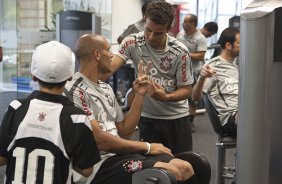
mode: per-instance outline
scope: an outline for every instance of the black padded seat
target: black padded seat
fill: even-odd
[[[235,170],[230,174],[225,174],[224,172],[224,168],[226,168],[225,164],[226,160],[226,149],[229,149],[236,148],[237,140],[227,135],[223,132],[223,129],[220,120],[218,116],[218,112],[217,111],[210,100],[208,94],[204,93],[203,95],[203,99],[205,107],[208,113],[212,126],[214,130],[217,134],[218,135],[218,139],[216,143],[217,149],[217,156],[216,160],[217,160],[215,184],[224,184],[224,179],[234,179],[235,175]]]

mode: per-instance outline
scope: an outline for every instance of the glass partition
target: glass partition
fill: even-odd
[[[3,60],[0,64],[0,124],[5,110],[10,102],[15,99],[26,97],[34,89],[38,89],[37,85],[32,82],[30,72],[30,65],[34,49],[38,45],[51,40],[57,40],[56,35],[56,15],[60,12],[66,10],[78,10],[92,12],[102,17],[102,33],[108,40],[111,44],[111,4],[112,0],[33,0],[0,0],[0,39],[2,40]]]

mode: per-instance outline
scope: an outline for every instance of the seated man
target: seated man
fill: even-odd
[[[239,72],[238,67],[235,63],[235,58],[239,55],[240,35],[239,31],[235,28],[226,28],[221,34],[218,42],[222,48],[221,54],[219,56],[212,59],[204,66],[201,72],[197,82],[193,88],[192,93],[192,100],[198,101],[202,96],[203,91],[209,95],[212,102],[214,106],[218,112],[223,128],[224,132],[230,136],[235,138],[237,133],[237,122],[238,100],[238,92]]]
[[[95,166],[93,174],[86,183],[105,184],[114,184],[118,183],[127,184],[131,184],[132,174],[139,170],[151,167],[160,167],[166,169],[174,175],[177,180],[189,183],[196,183],[191,181],[196,179],[193,169],[190,163],[173,157],[171,150],[161,144],[128,140],[134,131],[139,119],[145,95],[151,88],[152,83],[149,81],[147,76],[142,74],[143,68],[141,63],[139,66],[138,78],[133,82],[133,87],[135,91],[135,96],[133,100],[132,105],[125,117],[118,104],[112,89],[109,85],[101,81],[105,74],[111,73],[110,66],[113,55],[110,51],[110,47],[108,43],[102,36],[98,35],[87,34],[80,37],[76,44],[75,53],[80,65],[79,72],[75,73],[72,81],[66,85],[67,94],[74,103],[85,111],[93,123],[92,125],[95,138],[102,155],[102,160],[98,167]]]

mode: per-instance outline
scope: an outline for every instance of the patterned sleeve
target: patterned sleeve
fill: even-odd
[[[131,34],[129,35],[124,39],[120,45],[117,53],[115,54],[118,56],[122,58],[125,62],[129,59],[131,59],[131,49],[134,48],[135,44],[136,44],[136,40],[135,39],[134,34]]]
[[[73,94],[72,99],[75,105],[83,110],[84,110],[84,111],[89,118],[91,120],[96,119],[93,112],[90,103],[91,105],[91,98],[88,97],[88,94],[83,91],[78,89],[79,90],[75,90]]]
[[[177,80],[177,84],[178,86],[185,85],[192,85],[194,81],[193,75],[192,72],[192,67],[190,58],[188,52],[187,52],[179,56],[180,58],[180,59],[177,70],[176,76]]]

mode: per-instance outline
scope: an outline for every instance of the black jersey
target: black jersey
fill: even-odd
[[[6,171],[6,183],[20,183],[33,184],[37,183],[52,184],[56,184],[71,183],[72,165],[76,165],[81,169],[85,169],[91,167],[100,160],[100,155],[93,136],[91,126],[88,118],[82,110],[74,106],[72,102],[66,97],[59,95],[54,95],[45,93],[38,91],[34,91],[27,99],[21,100],[15,100],[11,102],[5,115],[0,130],[0,155],[6,157],[8,161]]]

